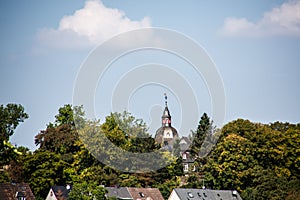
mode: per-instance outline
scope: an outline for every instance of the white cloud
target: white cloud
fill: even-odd
[[[93,46],[108,39],[114,35],[131,30],[147,27],[151,27],[151,22],[149,18],[145,17],[139,21],[134,21],[130,19],[126,16],[124,12],[117,9],[108,8],[104,6],[101,0],[91,0],[86,2],[84,8],[75,11],[73,15],[65,16],[60,20],[59,25],[57,29],[52,29],[46,28],[39,31],[37,35],[38,41],[45,45],[54,47],[67,48],[82,47],[86,47]]]
[[[284,3],[278,7],[273,8],[271,11],[265,12],[262,18],[256,22],[252,22],[244,18],[234,18],[232,17],[225,19],[224,24],[221,30],[221,33],[226,36],[237,36],[256,37],[260,37],[280,35],[296,36],[300,36],[300,0],[289,1]]]

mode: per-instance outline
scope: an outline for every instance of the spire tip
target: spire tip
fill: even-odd
[[[164,93],[165,99],[165,105],[167,108],[167,95],[168,94]]]

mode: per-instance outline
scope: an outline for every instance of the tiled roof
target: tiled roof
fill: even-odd
[[[183,136],[180,140],[179,145],[180,143],[180,148],[182,152],[187,151],[191,150],[190,149],[191,142],[188,138],[188,137]]]
[[[142,188],[124,187],[106,187],[106,188],[108,191],[107,197],[116,197],[117,199],[143,200],[164,200],[163,196],[162,195],[159,190],[160,189],[154,188]]]
[[[173,192],[175,191],[180,200],[206,200],[212,199],[219,200],[242,200],[242,199],[239,194],[235,191],[227,190],[220,190],[200,189],[191,189],[181,188],[177,188],[173,190]],[[170,197],[169,200],[171,200]]]
[[[128,188],[129,193],[130,193],[134,200],[164,200],[163,196],[162,195],[159,190],[160,189],[154,188]]]
[[[26,183],[0,183],[0,200],[16,200],[16,196],[18,193],[19,191],[19,195],[21,194],[25,195],[26,199],[27,200],[35,200],[35,198],[28,184]]]
[[[125,187],[105,187],[107,190],[108,191],[107,196],[110,197],[116,197],[118,199],[132,199],[131,195],[129,193],[127,188]]]

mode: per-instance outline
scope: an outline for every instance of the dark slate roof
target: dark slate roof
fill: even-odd
[[[182,136],[184,137],[181,137],[179,144],[180,144],[180,148],[182,152],[187,151],[191,150],[190,149],[191,141],[187,138],[189,137]]]
[[[132,199],[132,198],[126,187],[105,187],[107,190],[108,191],[107,196],[110,197],[116,197],[118,199]]]
[[[14,200],[18,199],[15,196],[23,194],[24,196],[25,194],[26,200],[35,200],[35,198],[28,184],[26,183],[0,183],[0,200]]]
[[[158,188],[135,188],[129,187],[128,190],[131,195],[132,196],[134,200],[164,200],[164,199],[161,193]]]
[[[193,189],[179,188],[174,189],[180,200],[211,200],[209,199],[218,200],[242,200],[242,199],[239,194],[235,191],[229,190],[220,190],[200,189]]]
[[[69,195],[69,190],[66,190],[68,189],[64,186],[52,186],[51,188],[54,193],[55,193],[55,197],[58,199],[65,200],[63,199],[67,200]]]

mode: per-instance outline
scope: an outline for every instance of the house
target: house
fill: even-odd
[[[46,200],[67,200],[68,198],[69,193],[71,189],[71,186],[69,185],[65,186],[52,186],[46,198]]]
[[[201,189],[181,188],[176,188],[175,190],[174,188],[168,199],[169,200],[212,200],[210,199],[219,200],[242,200],[242,199],[236,190],[219,190]]]
[[[32,192],[29,185],[26,183],[0,183],[0,200],[35,200],[35,197]]]
[[[116,197],[116,199],[121,200],[164,200],[163,196],[162,195],[159,190],[160,189],[154,188],[142,188],[124,187],[106,187],[106,188],[108,191],[107,197]]]
[[[190,149],[191,141],[188,139],[189,138],[184,136],[180,139],[179,143],[180,147],[180,153],[182,158],[183,170],[184,173],[187,174],[192,171],[195,171],[195,169],[193,165],[194,161],[195,161],[191,154]]]

